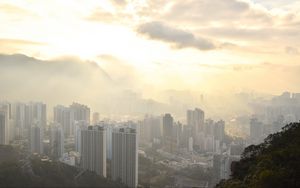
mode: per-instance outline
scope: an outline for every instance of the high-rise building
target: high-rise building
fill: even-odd
[[[204,128],[205,135],[213,136],[214,134],[214,121],[211,119],[207,119],[205,122],[205,128],[204,126],[205,130]]]
[[[194,145],[195,145],[201,148],[201,147],[204,148],[200,145],[203,145],[203,140],[202,136],[204,133],[204,111],[198,108],[195,108],[195,110],[188,110],[187,113],[187,126],[190,126],[192,130],[192,135],[194,142],[193,141]]]
[[[36,125],[32,126],[31,125],[30,131],[31,129],[30,134],[30,150],[32,153],[36,153],[43,154],[43,128]]]
[[[95,125],[98,123],[99,123],[100,119],[100,114],[98,112],[94,112],[93,115],[92,123]]]
[[[106,149],[107,153],[107,159],[111,160],[112,158],[112,138],[113,126],[108,124],[106,125],[105,126],[107,131],[107,135],[106,139],[107,147]]]
[[[81,132],[82,130],[86,130],[88,128],[88,124],[84,121],[76,121],[75,124],[75,136],[74,134],[75,140],[75,151],[80,153],[81,151]]]
[[[106,177],[106,132],[104,127],[96,126],[89,126],[87,130],[81,130],[81,153],[81,167],[84,169],[92,171],[96,173],[101,176]]]
[[[51,127],[50,132],[50,148],[51,154],[54,159],[58,159],[62,157],[64,153],[64,136],[63,131],[61,127],[55,126],[56,127]]]
[[[203,131],[204,131],[204,120],[205,116],[204,115],[204,111],[198,108],[195,108],[195,110],[188,110],[187,113],[187,125],[193,127],[193,131],[195,131],[197,133]]]
[[[0,103],[0,144],[5,145],[9,144],[9,106],[5,104],[1,105]]]
[[[90,108],[89,108],[85,105],[83,105],[78,103],[74,103],[68,107],[62,106],[63,105],[58,105],[54,107],[54,123],[59,123],[63,127],[64,133],[66,137],[73,136],[77,133],[76,132],[75,126],[76,122],[85,122],[86,124],[90,124]]]
[[[74,115],[74,120],[77,121],[87,121],[85,122],[90,123],[90,108],[88,106],[81,104],[77,103],[73,103],[70,107],[71,110]]]
[[[263,139],[262,137],[263,135],[263,123],[261,122],[256,118],[251,118],[250,123],[250,139],[251,143],[256,144],[260,143]]]
[[[127,128],[117,128],[113,130],[112,137],[112,167],[111,171],[113,180],[119,180],[126,185],[131,188],[137,187],[138,181],[138,142],[137,137],[136,130],[131,128],[125,127]]]
[[[152,142],[154,138],[160,139],[161,137],[161,122],[160,117],[156,117],[149,115],[145,115],[144,119],[140,124],[140,142],[147,143],[148,143]]]
[[[151,125],[150,132],[150,136],[151,140],[156,139],[160,139],[161,137],[161,118],[159,117],[153,117],[152,115],[150,123]]]
[[[34,124],[40,127],[45,128],[47,124],[47,117],[46,104],[39,102],[30,102],[28,105],[28,111],[29,109],[28,115],[31,116],[27,119],[29,119],[30,127],[33,123]]]
[[[172,153],[174,150],[173,145],[174,147],[173,138],[173,133],[174,135],[173,126],[174,122],[173,121],[173,116],[172,118],[171,114],[165,114],[163,117],[163,143],[165,151],[170,152]]]
[[[11,105],[11,119],[13,123],[10,127],[14,129],[13,132],[13,136],[18,138],[22,137],[26,137],[30,136],[31,126],[33,125],[37,126],[42,127],[44,128],[47,124],[47,111],[46,104],[40,102],[20,103],[18,102]]]
[[[114,126],[114,124],[113,124],[108,121],[101,121],[96,124],[99,126],[103,126],[105,128],[106,132],[106,156],[108,160],[111,160],[112,158],[112,134]]]
[[[189,144],[193,143],[192,132],[191,127],[189,126],[185,126],[187,125],[183,126],[182,131],[182,135],[180,141],[180,146],[183,148],[187,148],[189,150],[194,150],[190,148],[192,146]]]
[[[73,135],[73,129],[74,117],[73,113],[72,113],[70,108],[60,105],[58,105],[54,107],[54,123],[56,124],[60,124],[63,129],[64,134],[68,137]]]
[[[215,139],[220,141],[221,142],[225,141],[224,140],[225,132],[225,122],[222,120],[218,121],[214,124],[214,137]]]
[[[28,132],[28,127],[26,124],[28,117],[27,115],[26,117],[26,104],[22,103],[16,103],[13,105],[12,116],[12,117],[15,121],[15,133],[16,137],[26,137],[26,136]]]
[[[172,147],[172,152],[178,151],[176,150],[179,148],[180,140],[181,136],[182,138],[182,124],[179,122],[175,122],[177,123],[174,123],[172,130],[172,143],[171,141]]]
[[[188,150],[189,152],[193,152],[193,139],[194,138],[190,137],[188,139]]]

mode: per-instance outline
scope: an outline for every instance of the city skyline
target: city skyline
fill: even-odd
[[[117,183],[133,188],[142,186],[155,185],[158,177],[162,176],[165,182],[159,186],[191,187],[198,186],[208,188],[213,187],[222,180],[230,180],[232,172],[231,165],[243,159],[243,150],[249,150],[255,144],[260,144],[268,141],[272,135],[281,134],[284,130],[283,126],[300,120],[300,93],[293,93],[285,92],[268,100],[257,99],[250,104],[254,110],[246,116],[240,115],[231,120],[215,119],[206,114],[202,107],[187,108],[184,121],[173,117],[172,113],[165,113],[158,116],[147,114],[137,120],[133,119],[125,120],[116,120],[103,117],[98,113],[90,113],[92,109],[87,105],[74,102],[68,107],[58,104],[51,111],[45,102],[18,102],[0,101],[0,128],[1,132],[0,139],[2,145],[10,146],[21,151],[25,154],[20,161],[23,167],[33,175],[38,172],[31,168],[35,164],[34,160],[38,160],[47,165],[55,164],[66,165],[73,168],[78,172],[71,178],[76,181],[87,173],[97,174],[98,181],[105,179],[106,182]],[[185,174],[184,171],[195,171],[206,174],[206,176],[196,178],[190,175]],[[246,136],[235,134],[234,129],[243,131]],[[47,111],[53,113],[54,119],[49,119],[46,115]],[[169,177],[168,173],[172,173],[172,178]]]
[[[300,64],[300,0],[92,0],[0,0],[0,187],[41,187],[170,188],[219,188],[248,187],[275,188],[300,186]]]

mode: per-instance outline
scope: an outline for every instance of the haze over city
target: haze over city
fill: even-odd
[[[278,132],[285,138],[281,128],[300,119],[300,1],[295,0],[101,0],[43,0],[0,0],[0,142],[3,152],[15,159],[22,170],[27,169],[24,177],[41,177],[28,183],[28,187],[37,186],[46,179],[55,184],[55,178],[49,179],[33,169],[38,166],[50,170],[43,162],[51,160],[51,172],[61,168],[61,164],[69,165],[61,176],[63,180],[73,179],[66,186],[97,186],[104,182],[107,187],[186,187],[214,187],[223,180],[229,181],[219,185],[226,187],[237,177],[231,163],[247,157],[252,145],[263,144],[265,138]],[[122,161],[133,156],[129,166],[122,170]],[[122,145],[121,139],[128,139],[128,145]],[[129,172],[127,180],[121,172]],[[2,167],[0,158],[0,176]],[[19,156],[20,151],[26,154]]]
[[[126,90],[139,94],[141,98],[150,99],[161,102],[168,102],[167,90],[174,90],[183,95],[218,94],[230,94],[240,92],[255,92],[271,94],[279,94],[285,91],[296,92],[300,90],[299,81],[299,2],[295,0],[284,1],[280,0],[270,1],[239,1],[235,0],[217,1],[157,1],[153,0],[145,1],[127,1],[123,0],[101,1],[16,1],[4,1],[0,4],[1,34],[1,67],[1,80],[1,98],[24,99],[31,99],[36,98],[54,103],[75,100],[86,102],[92,105],[105,101],[105,97],[112,93],[118,97],[122,97],[119,91]],[[22,54],[28,56],[27,60],[19,56],[9,57],[16,65],[2,65],[8,54]],[[26,92],[27,87],[35,87],[35,92]],[[21,80],[16,74],[27,78]],[[12,84],[4,84],[8,81]],[[22,97],[18,95],[21,91]]]

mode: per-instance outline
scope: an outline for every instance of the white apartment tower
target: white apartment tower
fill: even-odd
[[[33,153],[37,153],[42,154],[43,152],[43,128],[38,126],[32,126],[30,130],[30,151]]]
[[[51,127],[50,132],[50,148],[51,154],[54,159],[58,159],[63,156],[64,152],[64,136],[62,128],[60,127],[54,126],[56,127]]]
[[[187,113],[187,126],[191,127],[193,140],[193,144],[199,146],[203,144],[201,139],[202,139],[204,132],[204,111],[198,108],[193,109],[195,110],[188,110]]]
[[[84,105],[77,103],[71,103],[73,104],[68,107],[62,106],[63,105],[58,105],[54,107],[54,123],[60,123],[63,128],[65,136],[69,137],[70,136],[76,136],[76,127],[75,127],[77,122],[83,122],[87,124],[91,123],[90,122],[90,108],[85,105]]]
[[[136,130],[131,128],[117,128],[113,130],[112,137],[112,167],[111,171],[113,180],[119,180],[126,185],[131,188],[137,187],[138,181],[138,142],[137,137]]]
[[[9,144],[9,106],[7,105],[1,105],[0,103],[0,144],[5,145]]]
[[[89,126],[87,130],[81,130],[81,168],[95,172],[99,175],[105,177],[106,177],[106,132],[104,127],[96,126]]]

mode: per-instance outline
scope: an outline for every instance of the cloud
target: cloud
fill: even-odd
[[[249,24],[253,24],[258,25],[265,24],[269,25],[272,24],[273,20],[272,16],[268,13],[267,9],[254,3],[250,1],[244,0],[189,0],[181,1],[183,0],[168,1],[164,1],[150,0],[147,4],[148,6],[141,11],[141,15],[147,15],[156,19],[162,20],[175,23],[184,23],[184,25],[190,25],[200,27],[217,23],[223,25]],[[160,5],[159,6],[155,5],[155,2]]]
[[[100,7],[95,8],[89,15],[84,17],[85,20],[90,21],[99,22],[109,24],[127,24],[132,23],[132,15],[124,11],[123,10],[120,4],[118,7],[119,9],[113,12],[108,11]]]
[[[122,7],[126,6],[127,3],[126,0],[111,0],[111,2],[115,5]]]
[[[233,0],[225,0],[221,1],[217,0],[206,0],[202,1],[196,0],[187,0],[185,1],[178,1],[172,6],[170,10],[166,15],[170,18],[174,18],[180,20],[199,20],[204,20],[204,19],[208,21],[218,19],[231,19],[234,15],[241,14],[248,10],[249,10],[249,5],[246,3]]]
[[[45,43],[33,41],[20,39],[16,39],[4,38],[0,38],[0,45],[46,45]]]
[[[129,86],[133,88],[136,86],[139,81],[140,76],[138,71],[132,66],[125,61],[114,56],[109,54],[103,54],[98,56],[97,55],[97,60],[101,65],[101,66],[110,76],[114,82],[121,83],[124,85]]]
[[[24,49],[29,48],[31,49],[45,47],[47,46],[47,43],[40,42],[27,40],[21,39],[2,38],[1,38],[0,39],[0,52],[3,53],[17,53],[23,50]]]
[[[290,55],[299,55],[300,54],[297,48],[289,46],[288,45],[285,49],[285,52]]]
[[[195,48],[201,50],[211,50],[216,48],[214,44],[209,40],[205,38],[201,37],[195,37],[193,33],[168,26],[161,22],[150,22],[143,24],[139,25],[137,31],[141,34],[145,35],[152,39],[157,40],[159,40],[173,44],[175,47],[180,48],[185,48],[190,47]]]
[[[99,92],[95,92],[92,89],[98,86],[105,87],[109,85],[113,87],[111,80],[104,70],[96,64],[92,62],[83,61],[77,58],[61,58],[49,61],[45,61],[19,54],[11,55],[6,55],[0,54],[0,79],[1,97],[9,99],[24,99],[31,100],[38,99],[53,102],[57,100],[59,102],[63,101],[72,102],[69,100],[84,100],[89,92],[91,97],[96,93],[100,96]]]
[[[288,45],[298,46],[297,41],[299,41],[299,33],[300,14],[294,10],[299,10],[299,6],[293,9],[281,10],[271,10],[262,5],[261,1],[241,0],[187,0],[183,1],[179,0],[171,1],[162,1],[158,3],[157,0],[148,0],[146,6],[144,6],[138,14],[148,18],[145,20],[158,20],[162,23],[167,23],[170,25],[181,25],[195,36],[199,35],[208,37],[216,41],[225,41],[229,40],[230,43],[246,45],[254,48],[258,46],[265,46],[271,44],[272,48],[276,43],[278,47],[277,51],[284,46]]]
[[[95,62],[91,61],[85,61],[75,57],[62,57],[51,60],[42,60],[19,54],[10,55],[0,54],[0,100],[17,101],[42,101],[47,103],[50,107],[59,104],[63,104],[67,105],[75,101],[89,105],[94,110],[106,115],[143,115],[146,113],[161,113],[167,110],[163,104],[150,100],[143,99],[141,94],[134,90],[134,85],[136,85],[135,79],[130,78],[134,72],[133,67],[128,67],[117,58],[112,56],[106,55],[100,56],[101,61],[105,61],[107,65],[103,66],[109,71],[109,73]],[[151,105],[153,111],[149,111],[149,105]],[[51,115],[51,108],[48,108],[48,111]]]
[[[18,14],[19,15],[33,15],[32,13],[25,9],[18,6],[17,6],[10,4],[0,4],[0,10],[3,12],[5,12],[12,15]]]
[[[95,21],[99,22],[110,23],[116,20],[116,19],[115,15],[110,12],[109,12],[105,10],[100,7],[99,7],[95,9],[94,9],[91,14],[84,18],[89,21]]]

